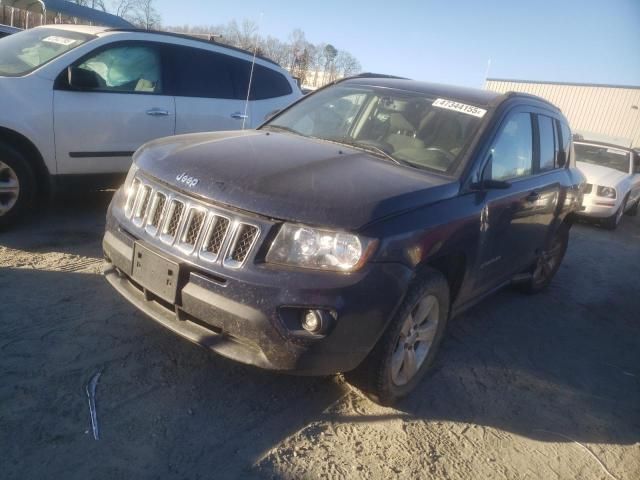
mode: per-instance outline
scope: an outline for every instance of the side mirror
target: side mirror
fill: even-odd
[[[75,90],[90,90],[99,89],[101,85],[98,79],[98,74],[90,70],[83,69],[78,67],[70,66],[67,70],[67,77],[69,86]]]

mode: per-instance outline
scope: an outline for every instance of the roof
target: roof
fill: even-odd
[[[615,148],[620,150],[631,151],[638,150],[626,146],[615,143],[595,140],[579,138],[573,137],[573,143],[578,144],[598,145],[598,146]]]
[[[62,24],[48,24],[45,25],[34,27],[35,29],[44,28],[56,29],[61,30],[77,32],[92,35],[96,35],[103,32],[107,30],[107,27],[94,26],[84,25]]]
[[[113,27],[131,27],[131,23],[120,17],[106,12],[64,0],[3,0],[0,2],[4,5],[33,12],[44,13],[44,11],[59,13],[69,17],[73,17],[82,18],[83,20]]]
[[[551,85],[572,86],[592,87],[613,88],[640,89],[640,86],[609,84],[586,83],[572,82],[543,81],[533,80],[511,79],[501,78],[487,78],[486,81],[501,82],[523,83],[532,84],[547,84]]]
[[[385,77],[378,75],[370,77],[362,76],[351,77],[341,81],[348,83],[417,92],[418,93],[429,94],[444,98],[453,98],[470,104],[486,106],[491,106],[507,98],[507,95],[486,90],[432,83],[418,81],[391,77]]]
[[[135,28],[110,28],[103,31],[108,32],[126,32],[154,34],[178,38],[203,43],[209,45],[215,45],[249,55],[253,58],[254,52],[249,51],[223,43],[216,42],[215,40],[210,40],[196,37],[191,35],[179,33],[155,30],[150,30]],[[281,65],[269,58],[255,54],[256,58],[270,63],[279,66]]]
[[[0,30],[1,32],[10,33],[10,34],[19,32],[22,30],[19,28],[10,26],[2,24],[0,24]]]

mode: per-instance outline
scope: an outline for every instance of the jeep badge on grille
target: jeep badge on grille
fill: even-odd
[[[194,187],[198,184],[199,180],[199,179],[187,175],[186,172],[182,172],[184,173],[179,174],[176,178],[177,181],[185,184],[189,187]]]

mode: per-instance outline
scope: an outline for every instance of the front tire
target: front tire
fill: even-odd
[[[607,218],[603,221],[603,225],[605,229],[611,230],[615,230],[619,225],[623,217],[626,206],[627,198],[625,197],[618,210],[611,217]]]
[[[449,314],[449,288],[446,280],[441,273],[433,269],[429,268],[424,270],[418,281],[411,287],[399,309],[374,348],[360,366],[355,370],[346,374],[346,379],[372,400],[383,405],[390,405],[409,394],[417,385],[432,365],[444,333]]]
[[[6,144],[0,142],[0,229],[10,226],[22,219],[33,205],[36,197],[36,183],[34,174],[26,158],[22,154]]]

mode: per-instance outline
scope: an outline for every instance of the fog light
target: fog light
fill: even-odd
[[[311,333],[315,333],[321,330],[322,326],[322,316],[320,312],[316,310],[307,310],[304,314],[302,321],[302,327],[307,331]]]

